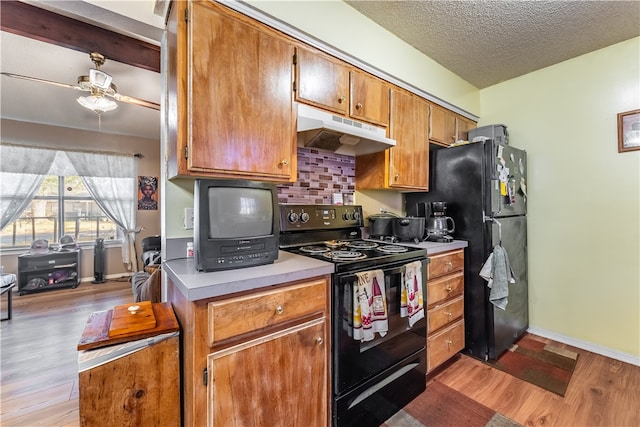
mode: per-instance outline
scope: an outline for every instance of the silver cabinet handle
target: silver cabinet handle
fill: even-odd
[[[283,314],[284,310],[282,306],[280,305],[277,306],[275,311],[277,315]]]
[[[322,345],[324,341],[322,337],[317,337],[315,341],[316,341],[316,344],[321,345]]]

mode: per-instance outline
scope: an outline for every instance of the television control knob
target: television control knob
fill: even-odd
[[[308,213],[306,212],[302,212],[300,216],[300,221],[303,223],[305,223],[309,221],[310,217]]]
[[[293,224],[294,223],[298,221],[299,217],[298,213],[292,212],[288,214],[288,221]]]

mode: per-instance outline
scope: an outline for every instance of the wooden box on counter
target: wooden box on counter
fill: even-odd
[[[79,356],[79,412],[81,426],[109,425],[114,426],[180,426],[180,387],[179,326],[170,303],[157,303],[141,302],[137,313],[129,315],[131,320],[121,317],[128,307],[119,306],[111,310],[95,312],[90,315],[78,345]]]

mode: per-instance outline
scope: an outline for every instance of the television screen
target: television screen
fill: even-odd
[[[274,207],[272,205],[273,200],[271,191],[267,189],[228,187],[208,187],[209,213],[209,238],[216,239],[229,239],[247,238],[271,235],[272,233]]]

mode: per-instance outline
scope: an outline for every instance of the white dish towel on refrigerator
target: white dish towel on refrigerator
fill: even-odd
[[[508,303],[508,297],[509,291],[508,284],[516,282],[514,273],[510,265],[506,251],[501,245],[496,245],[481,269],[479,275],[488,281],[487,286],[491,289],[489,299],[492,304],[500,309],[505,310]]]

